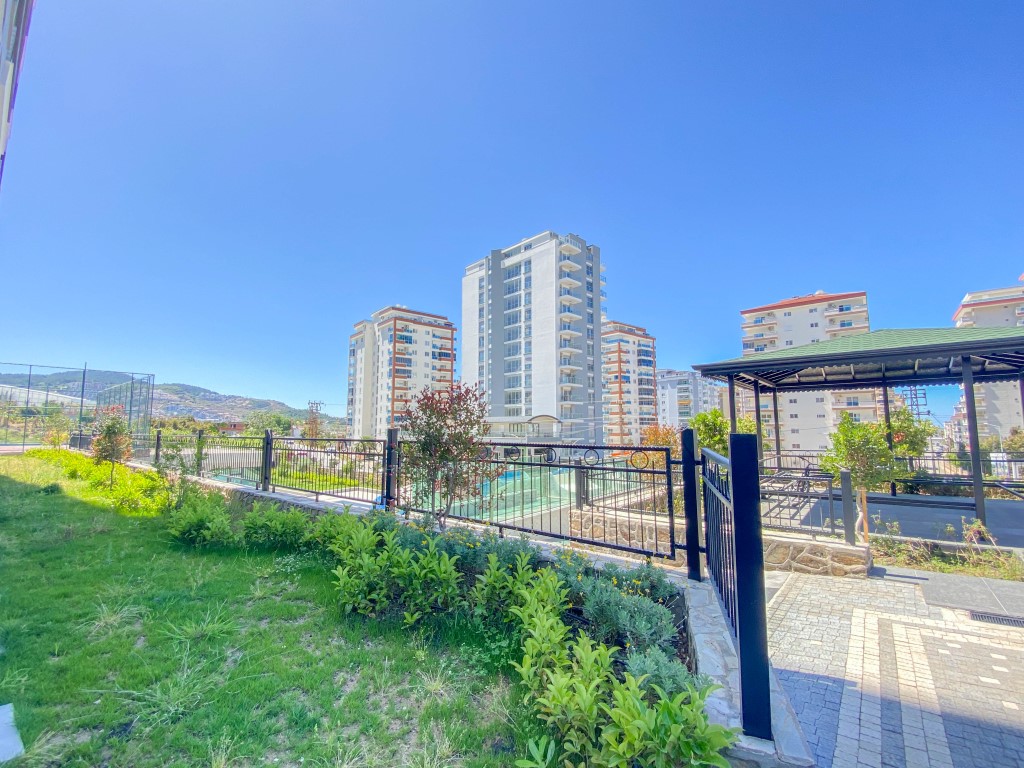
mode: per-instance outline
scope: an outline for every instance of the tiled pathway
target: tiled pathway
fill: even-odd
[[[915,768],[927,766],[950,768],[1024,766],[1024,630],[971,621],[965,611],[927,605],[918,586],[881,579],[860,580],[792,574],[771,598],[768,609],[769,647],[773,663],[821,768]]]

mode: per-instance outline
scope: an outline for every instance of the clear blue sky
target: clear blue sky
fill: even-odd
[[[308,398],[343,403],[347,338],[353,322],[392,302],[460,318],[459,279],[467,263],[545,229],[575,232],[602,247],[607,267],[609,317],[646,326],[658,337],[659,364],[677,368],[739,354],[739,309],[815,290],[868,290],[874,327],[946,326],[964,291],[1014,283],[1024,263],[1024,2],[1003,2],[586,2],[67,2],[40,0],[33,16],[0,201],[0,273],[3,301],[0,359],[150,371],[161,381],[180,381],[303,405]]]

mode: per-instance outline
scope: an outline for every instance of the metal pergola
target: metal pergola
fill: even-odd
[[[964,388],[976,516],[985,523],[984,484],[974,387],[978,383],[1017,381],[1024,405],[1024,327],[1003,328],[951,328],[882,330],[836,338],[823,342],[753,354],[720,362],[693,366],[702,376],[726,382],[728,386],[730,430],[736,432],[736,385],[753,390],[759,450],[763,453],[760,396],[769,392],[772,397],[776,454],[781,454],[778,393],[881,388],[883,395],[883,413],[890,441],[889,388],[897,386],[962,384]]]

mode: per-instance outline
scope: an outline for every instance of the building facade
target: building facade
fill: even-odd
[[[454,379],[456,326],[444,316],[410,310],[400,306],[391,306],[373,313],[371,319],[357,322],[349,343],[347,413],[351,437],[384,438],[388,428],[401,426],[416,395],[426,388],[437,391],[451,389]]]
[[[21,67],[33,8],[34,0],[0,0],[0,183],[2,183],[3,171]]]
[[[819,291],[813,294],[796,297],[742,311],[742,355],[746,356],[824,341],[844,336],[868,332],[870,328],[867,295],[864,291],[832,294]],[[876,421],[879,416],[878,394],[873,388],[832,393],[814,392],[783,393],[778,397],[780,440],[782,450],[826,450],[830,444],[830,437],[844,412],[849,412],[855,421]],[[771,396],[761,397],[761,421],[766,450],[774,445],[775,439]],[[754,397],[747,390],[737,389],[737,410],[739,414],[754,416]]]
[[[658,424],[658,414],[655,376],[656,366],[656,340],[642,327],[614,321],[603,320],[601,337],[602,343],[603,416],[606,442],[618,445],[640,445],[642,429]]]
[[[1019,285],[1004,288],[967,292],[953,316],[956,327],[973,327],[1000,328],[1024,326],[1024,274]],[[1024,422],[1022,415],[1021,388],[1015,383],[1007,382],[981,384],[975,385],[975,392],[979,437],[997,436],[1001,439],[1007,438],[1012,427],[1021,427]],[[961,444],[967,441],[958,439]]]
[[[689,427],[692,418],[699,413],[721,408],[720,393],[726,389],[716,382],[702,378],[696,371],[683,371],[671,369],[661,369],[656,372],[658,418],[660,423],[678,429]]]
[[[465,383],[481,387],[488,398],[488,416],[500,419],[553,417],[560,422],[562,439],[580,442],[600,442],[603,437],[601,363],[602,269],[600,248],[575,235],[546,231],[491,254],[467,267],[462,282],[462,378]]]

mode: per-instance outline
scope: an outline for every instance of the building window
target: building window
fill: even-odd
[[[813,322],[809,324],[811,328],[816,328],[819,326],[818,322]]]
[[[809,308],[809,313],[817,313],[818,309],[815,307],[810,309]]]
[[[783,314],[784,317],[790,317],[792,314],[792,312],[788,311],[783,312]]]
[[[789,416],[789,418],[795,419],[799,418],[799,414],[794,413],[790,413]]]
[[[789,401],[790,404],[795,404],[798,402],[796,398],[790,398]]]

